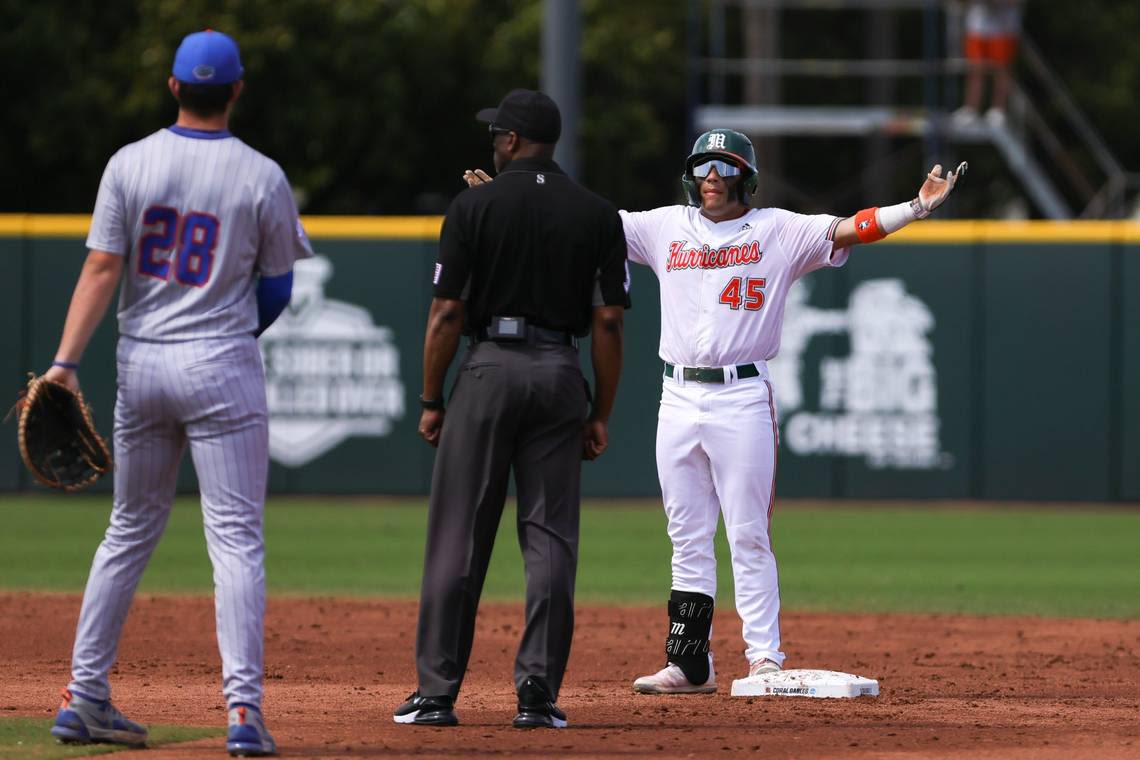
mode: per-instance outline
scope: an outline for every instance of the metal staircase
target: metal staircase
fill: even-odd
[[[991,144],[1000,154],[1042,217],[1054,219],[1125,217],[1140,185],[1140,174],[1125,171],[1076,104],[1032,41],[1023,35],[1019,47],[1021,81],[1014,82],[1004,123],[992,123],[979,119],[962,125],[949,116],[956,104],[957,78],[966,71],[966,61],[959,55],[961,4],[920,0],[710,0],[707,53],[691,63],[705,85],[691,108],[695,132],[719,126],[733,128],[755,137],[795,136],[888,138],[909,137],[922,140],[928,154],[936,154],[938,145],[949,143]],[[884,13],[919,10],[922,14],[923,58],[868,57],[861,59],[788,59],[780,46],[780,13],[790,10],[830,11],[854,8],[878,14],[878,21],[890,20]],[[843,80],[865,78],[889,82],[921,76],[923,83],[923,104],[906,106],[893,102],[894,86],[879,91],[878,105],[846,106],[797,106],[780,104],[781,79],[792,76]],[[725,92],[758,93],[750,103],[725,103]],[[730,6],[742,21],[730,26],[724,20]],[[729,46],[729,28],[746,38]],[[734,88],[725,85],[735,76],[747,84]],[[724,54],[731,47],[745,51],[735,58]],[[878,51],[893,52],[893,45],[883,41]],[[1074,151],[1092,159],[1077,161]],[[757,35],[756,24],[766,28]]]

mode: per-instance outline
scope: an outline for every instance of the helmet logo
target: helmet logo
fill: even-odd
[[[712,149],[725,149],[725,135],[721,133],[714,133],[709,135],[707,148]]]

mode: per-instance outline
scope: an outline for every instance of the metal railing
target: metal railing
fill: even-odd
[[[1032,40],[1023,35],[1019,43],[1021,55],[1026,71],[1031,72],[1046,92],[1050,103],[1104,174],[1104,179],[1098,188],[1093,188],[1093,179],[1081,184],[1086,197],[1086,203],[1081,218],[1120,218],[1128,214],[1127,197],[1129,192],[1140,188],[1140,173],[1126,171],[1079,107]],[[1025,103],[1029,117],[1027,121],[1044,143],[1055,161],[1074,163],[1047,119],[1043,118],[1034,100],[1025,95],[1023,88],[1019,85],[1017,89]]]
[[[930,104],[911,106],[822,107],[701,105],[696,121],[706,123],[710,113],[723,119],[733,112],[738,123],[755,127],[763,120],[762,132],[769,134],[871,134],[877,130],[894,135],[928,136],[932,133],[954,140],[990,141],[1002,154],[1044,215],[1055,218],[1122,218],[1128,215],[1130,199],[1140,190],[1140,173],[1125,170],[1031,39],[1023,34],[1019,41],[1022,80],[1012,82],[1007,121],[1005,125],[962,126],[949,118],[948,108],[932,108]],[[694,60],[699,71],[711,80],[708,92],[725,93],[724,78],[746,76],[840,78],[936,79],[948,82],[969,70],[970,62],[956,55],[919,59],[730,58],[714,55]],[[715,0],[710,25],[714,34],[724,34],[723,18],[716,24],[717,12],[730,5],[746,8],[909,10],[957,5],[921,0]],[[724,49],[723,40],[709,46],[715,54]],[[947,12],[948,32],[957,17]],[[1065,187],[1063,194],[1054,185],[1059,181]]]

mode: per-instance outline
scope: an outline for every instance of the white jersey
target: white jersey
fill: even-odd
[[[89,249],[128,256],[118,310],[120,334],[144,340],[174,341],[253,334],[258,324],[255,288],[257,275],[271,277],[290,272],[295,261],[313,254],[299,220],[293,195],[285,174],[277,164],[227,132],[207,132],[176,127],[161,130],[118,151],[108,163],[101,182],[87,244]]]
[[[966,15],[965,26],[967,34],[984,37],[1018,36],[1020,24],[1020,10],[1019,3],[1015,1],[996,2],[992,0],[988,2],[970,2]]]
[[[653,268],[660,282],[662,318],[659,354],[664,361],[688,367],[720,367],[770,359],[778,352],[787,292],[797,278],[825,266],[842,266],[848,258],[849,248],[833,249],[831,236],[840,219],[830,215],[803,215],[776,208],[751,209],[740,218],[716,223],[702,215],[699,208],[688,206],[668,206],[644,212],[621,212],[630,260]]]

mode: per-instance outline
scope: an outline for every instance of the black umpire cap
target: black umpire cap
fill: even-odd
[[[504,97],[497,108],[484,108],[475,115],[477,120],[490,123],[496,127],[515,132],[521,137],[540,143],[556,143],[561,134],[561,118],[559,109],[553,100],[542,92],[523,89],[514,89]]]

